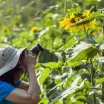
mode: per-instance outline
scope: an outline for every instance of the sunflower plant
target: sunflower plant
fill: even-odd
[[[83,10],[79,12],[75,11],[70,12],[69,16],[67,12],[66,15],[59,23],[61,28],[62,28],[67,31],[72,32],[85,31],[86,29],[86,31],[90,29],[96,30],[98,28],[96,20],[93,18],[93,19],[88,21],[88,18],[87,20],[83,22],[83,20],[84,20],[94,14],[94,10],[93,12],[90,8],[89,10]],[[79,21],[82,21],[80,24],[76,25]]]

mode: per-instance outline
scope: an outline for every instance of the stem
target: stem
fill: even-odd
[[[66,54],[63,50],[61,54],[62,56],[62,62],[65,63],[66,59],[66,55],[65,57]],[[64,33],[62,39],[63,46],[64,46],[66,42],[65,35]]]
[[[52,37],[52,39],[52,53],[53,51],[53,43],[54,41]]]
[[[64,15],[66,13],[67,5],[67,0],[65,0],[64,3]]]
[[[87,37],[88,38],[89,38],[88,35],[88,31],[86,29],[85,25],[83,25],[84,31]]]
[[[102,101],[104,101],[104,90],[102,90]],[[102,64],[102,74],[104,71],[104,64]],[[104,89],[104,81],[102,84],[102,89]],[[103,55],[104,57],[104,52]]]
[[[104,34],[104,21],[103,19],[102,27],[103,31],[103,36]]]
[[[90,58],[91,65],[91,69],[90,67],[91,71],[91,81],[93,88],[95,86],[94,75],[94,70],[92,60]],[[93,96],[93,100],[94,104],[96,104],[96,94],[95,93],[91,96]]]
[[[50,30],[50,33],[52,41],[51,40],[52,51],[53,53],[54,45],[54,37],[55,37],[53,32],[52,34]]]
[[[102,31],[104,35],[104,19],[102,22],[102,28],[103,30]],[[102,90],[102,101],[104,101],[104,90]],[[104,73],[104,63],[102,63],[102,73]],[[104,81],[102,84],[102,89],[104,89]],[[104,56],[104,52],[102,52],[102,56]]]

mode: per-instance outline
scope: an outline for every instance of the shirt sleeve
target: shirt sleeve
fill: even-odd
[[[22,81],[23,80],[18,80],[15,86],[16,87],[18,87]]]
[[[12,92],[15,88],[13,86],[6,82],[2,81],[0,81],[0,102],[2,100]]]

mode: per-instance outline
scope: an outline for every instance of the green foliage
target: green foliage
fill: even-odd
[[[21,0],[0,0],[0,47],[7,44],[11,45],[18,48],[27,47],[27,49],[31,49],[38,41],[44,48],[44,50],[38,58],[36,66],[37,76],[39,83],[41,87],[41,100],[39,104],[99,104],[103,103],[104,99],[103,94],[104,96],[104,74],[103,76],[104,70],[104,31],[104,0],[83,0],[85,1],[79,0]],[[80,30],[81,31],[71,33],[69,30],[64,30],[59,27],[59,23],[64,16],[69,16],[71,12],[76,11],[77,14],[83,14],[82,11],[94,9],[94,13],[91,14],[85,18],[71,25],[72,27],[76,26],[76,30],[78,29],[77,26],[79,26],[90,22],[94,19],[99,27],[97,30],[93,29],[84,29],[84,31]],[[28,81],[28,77],[25,77],[24,80]],[[33,27],[37,27],[37,30],[33,30]],[[92,8],[92,6],[96,7],[97,8]],[[23,78],[24,76],[20,77]]]

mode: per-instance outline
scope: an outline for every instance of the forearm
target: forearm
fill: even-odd
[[[23,89],[27,91],[29,87],[29,82],[27,82],[23,80],[22,80],[19,86],[17,87]]]
[[[32,65],[32,67],[28,69],[29,81],[29,87],[27,91],[29,95],[34,97],[39,98],[40,92],[40,88],[38,83],[37,80],[34,67]]]

